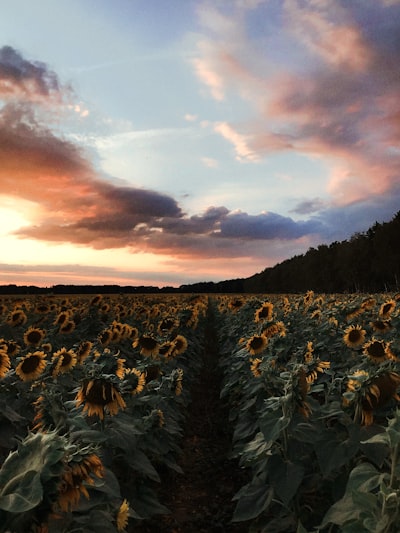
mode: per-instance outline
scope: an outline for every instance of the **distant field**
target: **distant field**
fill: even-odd
[[[231,527],[242,525],[244,531],[387,531],[397,531],[400,508],[398,458],[400,423],[397,407],[400,378],[399,294],[318,295],[310,291],[300,295],[226,295],[158,294],[136,295],[2,296],[0,302],[0,532],[132,531],[168,513],[161,488],[166,470],[184,476],[180,462],[182,441],[194,384],[198,389],[202,365],[209,364],[203,353],[212,327],[216,364],[222,373],[221,401],[228,403],[230,414],[224,422],[232,428],[232,455],[246,480],[236,495]],[[200,381],[207,395],[207,382]]]

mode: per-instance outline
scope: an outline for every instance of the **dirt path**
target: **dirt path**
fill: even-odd
[[[170,515],[159,517],[133,530],[143,533],[211,533],[215,532],[240,533],[248,531],[244,524],[230,524],[235,504],[231,498],[244,483],[243,476],[235,461],[228,459],[231,448],[232,436],[228,423],[228,408],[220,399],[221,382],[222,376],[218,364],[218,345],[211,313],[207,322],[204,356],[204,363],[197,380],[192,386],[192,401],[188,407],[182,456],[178,462],[184,471],[184,475],[169,475],[168,480],[163,480],[160,499],[171,511]]]

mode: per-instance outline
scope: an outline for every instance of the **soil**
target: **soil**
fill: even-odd
[[[232,430],[228,422],[229,408],[220,398],[222,373],[218,365],[218,344],[212,318],[209,316],[206,333],[203,363],[198,378],[192,387],[191,402],[188,407],[181,456],[177,461],[185,474],[169,473],[162,481],[159,493],[159,500],[171,511],[169,515],[159,516],[140,525],[135,525],[133,530],[137,533],[212,533],[216,532],[241,533],[248,531],[248,527],[242,523],[236,524],[231,522],[235,504],[231,497],[247,482],[245,472],[239,468],[237,461],[229,458],[232,444]]]

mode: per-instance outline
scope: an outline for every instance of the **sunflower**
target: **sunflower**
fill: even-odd
[[[256,355],[260,353],[264,350],[268,343],[268,339],[265,336],[261,335],[254,335],[247,341],[246,345],[246,349],[248,350],[251,355]]]
[[[367,356],[369,359],[375,363],[379,363],[391,358],[388,352],[388,344],[383,341],[372,338],[372,340],[368,342],[363,345],[363,354]]]
[[[303,298],[303,302],[306,307],[310,306],[312,302],[314,297],[314,293],[312,290],[308,290],[304,296]]]
[[[68,350],[64,347],[53,353],[52,361],[55,365],[52,373],[53,377],[54,377],[60,374],[65,373],[74,367],[77,363],[77,356],[75,352],[71,349]]]
[[[10,357],[14,356],[18,354],[20,350],[20,346],[17,341],[10,340],[6,340],[8,341],[4,341],[4,345],[2,342],[2,348],[3,346],[5,350],[6,348],[7,353]]]
[[[314,353],[313,343],[312,341],[308,341],[307,343],[307,347],[306,351],[304,355],[304,360],[306,363],[310,363],[313,359],[313,351]]]
[[[128,500],[124,499],[119,508],[116,518],[117,531],[120,532],[126,531],[125,530],[128,523],[129,513],[129,505]]]
[[[3,348],[0,348],[0,378],[4,378],[11,366],[11,364],[9,356],[7,352],[7,349]]]
[[[262,306],[255,311],[254,320],[257,323],[266,320],[268,321],[272,320],[274,305],[270,302],[265,302]]]
[[[259,377],[263,374],[262,373],[259,367],[262,362],[262,359],[258,358],[255,358],[251,360],[251,364],[250,369],[254,377],[258,378]]]
[[[176,372],[175,389],[175,394],[176,396],[180,396],[182,392],[183,388],[182,382],[184,373],[183,369],[179,368],[178,368]]]
[[[66,323],[70,318],[71,314],[69,310],[65,310],[63,311],[62,311],[58,314],[53,323],[55,325],[60,325],[60,326]]]
[[[363,399],[361,400],[362,416],[361,423],[364,425],[371,425],[373,422],[373,411],[383,407],[388,404],[391,399],[395,399],[396,401],[400,401],[400,398],[397,393],[397,389],[400,383],[400,375],[395,372],[386,372],[375,377],[366,389]]]
[[[344,330],[343,340],[346,345],[351,348],[357,348],[365,342],[366,331],[359,325],[351,325]]]
[[[261,335],[265,336],[268,339],[278,334],[281,338],[286,336],[286,328],[283,322],[282,321],[278,321],[268,326],[262,331]]]
[[[14,327],[19,326],[25,324],[27,320],[27,316],[23,310],[21,309],[17,309],[13,311],[12,311],[7,319],[7,324]]]
[[[75,330],[76,325],[74,321],[72,320],[68,320],[64,323],[63,323],[59,329],[59,333],[66,334],[68,334]]]
[[[103,466],[100,458],[95,454],[90,454],[80,461],[73,464],[68,464],[65,469],[58,487],[57,504],[58,508],[64,512],[69,512],[76,507],[82,494],[89,500],[89,494],[85,485],[94,485],[94,480],[92,476],[102,478],[104,474]]]
[[[184,336],[180,335],[177,335],[172,341],[173,345],[172,356],[177,356],[183,354],[186,350],[188,346],[188,344],[187,340]]]
[[[347,313],[346,318],[349,322],[350,321],[355,318],[356,318],[360,315],[365,311],[365,308],[363,307],[358,307],[352,309]]]
[[[179,326],[179,321],[176,319],[172,317],[167,317],[160,321],[158,325],[157,330],[160,335],[167,333],[170,333],[171,331]]]
[[[396,302],[392,299],[382,304],[379,310],[379,316],[385,319],[389,318],[396,306]]]
[[[85,340],[81,342],[76,350],[77,362],[78,364],[82,364],[89,355],[91,350],[94,344],[90,341]]]
[[[140,349],[140,354],[149,357],[156,358],[159,352],[159,346],[160,346],[155,338],[149,335],[142,335],[133,341],[132,345],[134,348],[139,347]]]
[[[125,373],[125,378],[128,382],[130,387],[130,394],[134,395],[138,394],[143,391],[144,387],[146,383],[146,375],[135,368],[128,368]]]
[[[97,415],[100,419],[104,419],[105,409],[112,416],[117,414],[120,409],[124,409],[126,405],[116,385],[103,378],[96,378],[98,379],[85,380],[75,398],[76,404],[78,406],[84,404],[83,412],[87,412],[88,416]]]
[[[24,381],[31,381],[37,379],[41,375],[45,368],[47,363],[46,359],[46,355],[44,351],[38,351],[26,354],[19,363],[16,368],[16,374]]]
[[[103,297],[103,296],[99,294],[95,296],[94,296],[90,302],[89,305],[93,306],[95,305],[99,305]]]
[[[229,302],[228,307],[231,311],[236,312],[244,305],[244,301],[243,300],[239,298],[234,298],[236,299],[233,299]]]
[[[106,346],[111,343],[112,335],[113,337],[112,331],[110,328],[106,328],[108,329],[104,329],[98,336],[98,339],[102,346]]]
[[[26,345],[31,346],[38,346],[42,341],[46,335],[46,331],[42,329],[31,326],[25,332],[23,336],[23,339]]]
[[[330,368],[330,362],[317,359],[313,364],[311,369],[309,368],[307,373],[306,376],[306,380],[309,385],[313,383],[317,379],[318,375],[318,373],[323,373],[325,370]]]
[[[375,332],[377,333],[384,334],[391,330],[392,326],[390,320],[386,319],[388,320],[377,320],[370,322],[370,325]]]

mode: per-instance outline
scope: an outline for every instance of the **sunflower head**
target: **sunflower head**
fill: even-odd
[[[6,348],[0,347],[0,378],[4,378],[11,366],[11,361]]]
[[[345,329],[343,337],[343,342],[350,348],[354,349],[360,347],[365,341],[366,331],[359,325],[351,325]]]
[[[270,302],[266,302],[262,304],[262,306],[255,311],[254,320],[257,323],[263,321],[268,321],[272,320],[273,314],[274,305]]]
[[[24,341],[27,346],[38,346],[46,336],[46,331],[42,329],[31,326],[25,332],[23,336]]]
[[[83,340],[79,345],[76,350],[77,362],[78,364],[82,364],[89,355],[93,346],[92,342],[87,340]]]
[[[25,324],[27,321],[27,316],[23,310],[21,309],[15,309],[15,310],[11,312],[7,320],[7,324],[13,327],[19,326]]]
[[[148,357],[157,358],[159,351],[159,344],[157,340],[153,336],[149,335],[142,335],[135,339],[132,345],[135,349],[136,347],[140,348],[140,354]]]
[[[246,348],[251,355],[256,355],[261,353],[266,347],[268,343],[268,339],[263,335],[254,335],[247,341],[246,346]]]
[[[384,319],[380,320],[375,320],[370,323],[371,326],[375,333],[384,334],[388,332],[392,329],[392,327],[390,319],[382,320]]]
[[[129,505],[128,500],[124,499],[119,508],[117,513],[116,520],[117,531],[119,532],[123,532],[125,531],[128,524],[129,514]]]
[[[363,354],[367,356],[369,360],[375,363],[380,363],[388,359],[392,358],[388,350],[388,343],[383,341],[372,338],[372,340],[367,342],[363,346]]]
[[[46,366],[46,355],[44,351],[36,351],[32,353],[27,353],[21,360],[17,366],[15,371],[21,380],[26,381],[32,381],[38,378],[43,372]]]
[[[75,398],[76,404],[77,406],[84,405],[83,412],[87,412],[88,416],[97,416],[101,419],[104,419],[105,413],[106,411],[112,416],[117,414],[120,409],[124,409],[126,405],[116,384],[104,377],[100,378],[94,379],[86,379],[83,383]]]
[[[143,391],[144,387],[146,384],[146,373],[142,372],[135,368],[130,368],[126,370],[124,379],[125,383],[125,386],[133,396]]]
[[[53,376],[56,376],[60,374],[65,373],[72,369],[77,363],[77,356],[75,352],[71,349],[67,349],[64,347],[54,353],[52,359],[53,364],[54,362],[54,367],[52,373]]]
[[[262,359],[258,358],[255,358],[251,360],[251,362],[250,369],[254,377],[258,378],[259,377],[262,375],[262,371],[260,370],[260,366],[262,362]]]
[[[392,299],[390,299],[382,304],[379,310],[379,315],[382,319],[386,319],[390,317],[396,306],[396,301]]]

